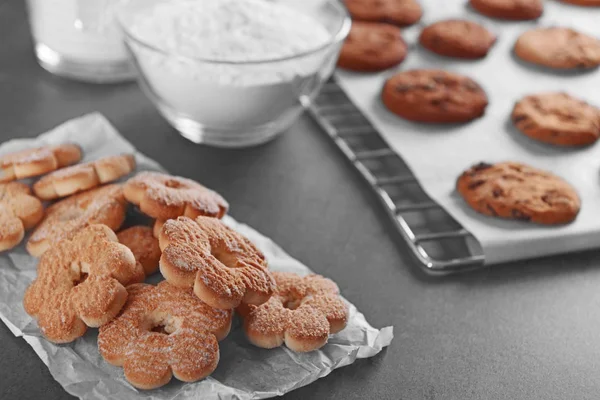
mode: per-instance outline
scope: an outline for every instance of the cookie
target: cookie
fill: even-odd
[[[195,296],[191,289],[178,288],[164,281],[155,286],[144,284],[136,284],[128,287],[129,298],[120,315],[108,324],[101,327],[98,336],[98,346],[100,353],[106,361],[113,365],[123,367],[125,378],[134,386],[141,389],[154,389],[166,384],[174,377],[185,382],[195,382],[211,374],[216,368],[219,361],[219,341],[225,338],[229,332],[232,320],[232,310],[218,310],[208,306]]]
[[[409,70],[394,75],[386,81],[382,91],[382,101],[389,110],[401,117],[412,121],[434,123],[455,123],[466,122],[483,116],[488,103],[487,96],[481,87],[473,80],[464,76],[440,70]]]
[[[107,157],[91,162],[77,165],[55,171],[45,176],[33,185],[33,189],[36,196],[44,200],[53,200],[59,198],[64,197],[96,187],[102,184],[115,181],[128,174],[135,169],[136,164],[134,155],[129,154]]]
[[[126,284],[141,282],[144,278],[143,271],[128,248],[118,242],[115,234],[106,225],[91,225],[78,232],[72,239],[65,239],[56,244],[41,257],[37,269],[37,276],[25,292],[24,305],[26,312],[36,319],[42,334],[49,340],[55,343],[68,343],[84,335],[88,327],[98,327],[109,322],[117,315],[127,300]]]
[[[164,225],[165,221],[159,220],[155,220],[153,227],[153,234],[155,238],[158,238],[162,229],[163,225]]]
[[[124,221],[127,204],[123,197],[122,188],[118,185],[108,185],[69,197],[54,204],[47,209],[45,217],[33,232],[27,243],[27,250],[32,256],[39,257],[49,248],[64,238],[69,238],[83,228],[91,224],[103,224],[116,231]]]
[[[246,238],[228,227],[217,218],[199,217],[194,220],[186,217],[179,217],[178,219],[166,221],[159,235],[159,243],[162,253],[160,260],[160,271],[166,280],[179,287],[193,287],[196,295],[210,306],[221,309],[229,309],[237,307],[241,302],[258,305],[264,303],[271,297],[274,287],[273,279],[267,268],[267,263],[263,254]]]
[[[135,258],[142,266],[147,276],[151,275],[157,271],[161,254],[157,238],[154,237],[152,228],[145,226],[133,226],[118,233],[117,235],[119,242],[127,246],[132,252]]]
[[[596,7],[600,6],[600,0],[559,0],[565,3],[566,3],[579,6],[590,7]]]
[[[372,72],[384,70],[395,66],[401,63],[405,58],[407,54],[407,46],[401,36],[401,29],[390,24],[366,22],[353,22],[351,30],[342,47],[338,61],[338,67],[350,70],[362,72]]]
[[[47,146],[11,153],[0,157],[0,182],[6,182],[42,175],[63,167],[77,163],[82,158],[82,150],[78,145],[72,144],[64,144],[55,146]]]
[[[534,20],[540,17],[543,13],[543,4],[541,0],[469,0],[472,7],[481,14],[493,18],[511,20]]]
[[[561,178],[548,172],[515,162],[504,162],[495,164],[479,163],[466,171],[457,179],[457,190],[470,207],[480,213],[490,216],[512,219],[550,225],[570,223],[575,219],[580,209],[580,199],[574,188]]]
[[[511,117],[516,127],[523,133],[533,139],[550,144],[562,146],[579,146],[593,144],[600,136],[600,110],[595,107],[565,93],[546,93],[527,96],[515,104]]]
[[[277,289],[269,301],[259,306],[247,305],[238,310],[244,319],[244,330],[250,342],[256,346],[268,349],[278,347],[284,343],[290,349],[297,352],[309,352],[320,348],[325,345],[330,334],[336,333],[345,328],[348,320],[348,308],[340,296],[338,287],[334,282],[319,275],[311,275],[303,277],[292,273],[274,272],[273,275],[277,285]]]
[[[421,19],[423,12],[421,7],[416,0],[343,0],[354,21],[383,22],[401,26],[406,26],[411,25],[417,22]]]
[[[25,231],[34,227],[42,218],[44,214],[43,204],[36,197],[32,196],[29,186],[18,182],[8,182],[10,183],[0,184],[0,251],[12,249],[22,241]]]
[[[598,67],[600,64],[600,41],[593,37],[578,32],[569,28],[552,27],[548,28],[539,28],[528,31],[522,34],[518,39],[514,47],[515,54],[521,59],[527,62],[546,67],[558,69],[586,69]]]
[[[496,36],[484,27],[474,22],[465,20],[450,19],[433,23],[422,30],[419,39],[420,44],[425,48],[435,53],[443,56],[467,59],[477,59],[485,57],[496,41]]]
[[[192,218],[199,216],[205,216],[221,218],[227,213],[228,203],[217,193],[190,179],[154,172],[142,172],[128,180],[124,187],[124,194],[126,199],[140,208],[142,212],[156,219],[165,220],[176,218],[180,216],[186,216]]]

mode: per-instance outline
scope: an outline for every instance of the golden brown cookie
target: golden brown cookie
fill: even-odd
[[[423,12],[419,3],[415,0],[343,0],[353,19],[357,21],[380,22],[388,23],[403,26],[411,25],[417,22],[421,19]]]
[[[185,216],[192,218],[199,216],[205,216],[221,218],[227,213],[228,203],[217,193],[192,180],[176,176],[154,172],[142,172],[128,180],[124,187],[124,194],[127,200],[139,207],[142,212],[156,219],[165,220]]]
[[[450,19],[436,22],[424,28],[419,37],[420,44],[427,49],[442,56],[470,59],[477,59],[485,57],[496,41],[496,36],[484,27],[474,22],[465,20]]]
[[[116,231],[124,221],[127,204],[122,193],[122,188],[118,185],[108,185],[69,197],[54,204],[47,209],[45,217],[34,231],[28,241],[27,246],[28,253],[38,258],[49,248],[64,238],[70,238],[81,229],[91,224],[103,224]]]
[[[466,122],[482,116],[488,103],[487,96],[481,87],[470,78],[441,70],[410,70],[396,74],[387,80],[382,91],[382,101],[389,110],[405,119],[413,121],[435,123],[453,123]]]
[[[514,47],[514,51],[517,56],[527,62],[551,68],[560,69],[586,69],[598,67],[600,64],[600,41],[593,37],[578,32],[569,28],[552,27],[548,28],[539,28],[528,31],[522,34],[518,39]]]
[[[122,155],[106,157],[92,162],[76,165],[58,170],[47,175],[42,178],[33,185],[33,190],[38,197],[44,200],[51,200],[81,192],[101,185],[107,183],[115,181],[133,171],[136,165],[135,158],[132,154],[124,154]]]
[[[580,209],[580,199],[575,189],[561,178],[548,172],[515,162],[504,162],[495,164],[479,163],[466,171],[457,179],[457,190],[470,207],[485,215],[550,225],[571,223],[576,217]]]
[[[596,7],[600,6],[600,0],[559,0],[565,3],[572,4],[574,5],[588,7]]]
[[[469,0],[472,7],[480,13],[489,17],[493,18],[511,20],[533,20],[539,18],[543,13],[543,5],[542,0]]]
[[[372,72],[384,70],[400,64],[406,56],[408,48],[401,36],[401,31],[398,27],[391,25],[382,23],[362,22],[353,22],[351,30],[342,47],[338,61],[338,67],[350,70],[362,72]]]
[[[78,232],[72,239],[65,239],[55,245],[42,256],[37,268],[37,276],[25,293],[24,306],[27,313],[37,319],[40,330],[47,339],[56,343],[68,343],[84,335],[88,327],[98,327],[115,318],[128,298],[125,285],[140,282],[144,279],[143,271],[128,248],[118,242],[115,234],[106,225],[91,225]]]
[[[77,144],[64,144],[55,146],[47,146],[11,153],[0,157],[0,182],[5,182],[42,175],[63,167],[77,163],[82,158],[82,150]]]
[[[546,93],[527,96],[515,104],[511,117],[516,127],[527,136],[543,142],[561,146],[577,146],[588,145],[597,141],[600,136],[600,110],[584,101],[577,99],[565,93]]]
[[[133,226],[122,231],[117,234],[119,242],[125,245],[131,250],[134,255],[136,260],[141,264],[147,276],[151,275],[157,271],[161,254],[157,239],[153,234],[153,229],[146,226]]]
[[[285,343],[287,347],[296,352],[307,352],[315,350],[325,345],[330,334],[336,333],[345,328],[348,318],[348,308],[340,296],[338,287],[334,282],[319,275],[309,275],[304,277],[291,273],[273,272],[277,288],[270,300],[259,306],[247,305],[238,310],[244,319],[244,330],[250,342],[259,347],[268,349],[278,347]]]
[[[190,288],[182,289],[163,281],[156,286],[144,284],[137,284],[127,287],[129,297],[120,315],[108,324],[101,327],[98,337],[98,348],[104,359],[112,365],[123,367],[125,378],[134,386],[141,389],[153,389],[167,384],[174,377],[185,382],[193,382],[203,379],[215,370],[219,361],[219,348],[218,341],[223,340],[229,333],[233,314],[231,310],[218,310],[209,306],[196,297]]]
[[[175,220],[166,221],[159,235],[159,243],[162,253],[160,260],[160,271],[166,280],[179,287],[193,287],[196,295],[203,301],[213,307],[221,309],[229,309],[237,307],[241,302],[258,305],[267,301],[273,293],[274,285],[273,279],[267,268],[267,263],[263,254],[247,238],[228,227],[217,218],[199,217],[194,220],[186,217],[180,217]]]
[[[0,184],[0,251],[4,251],[15,247],[22,241],[25,231],[32,228],[42,219],[44,212],[42,203],[32,195],[29,186],[18,182],[8,182],[10,183]]]

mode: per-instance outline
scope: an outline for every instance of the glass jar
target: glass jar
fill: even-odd
[[[129,80],[135,78],[135,70],[129,59],[120,31],[115,23],[117,10],[129,0],[28,0],[29,16],[35,47],[36,56],[40,65],[47,70],[54,74],[79,80],[98,83],[108,83]]]

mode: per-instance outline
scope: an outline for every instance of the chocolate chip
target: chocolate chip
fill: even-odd
[[[486,181],[484,180],[477,180],[472,182],[468,185],[468,189],[472,190],[477,188],[478,187],[479,187],[486,183]]]
[[[519,115],[514,115],[512,119],[514,124],[516,124],[529,118],[527,115],[521,114],[517,114]]]
[[[516,209],[512,209],[511,213],[512,217],[518,220],[524,221],[528,221],[531,220],[531,217],[525,214],[521,211]]]
[[[503,190],[499,188],[495,188],[494,190],[493,188],[492,194],[494,198],[497,198],[503,195]]]
[[[493,165],[488,163],[482,162],[480,162],[472,167],[471,169],[474,171],[479,171],[487,169],[492,167]]]
[[[490,206],[492,205],[487,204],[486,207],[488,211],[490,214],[490,215],[494,216],[498,216],[497,212]]]

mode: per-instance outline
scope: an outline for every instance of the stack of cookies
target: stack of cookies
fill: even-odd
[[[300,276],[291,273],[271,272],[261,251],[245,237],[220,221],[228,211],[228,203],[217,193],[189,179],[155,172],[141,172],[122,184],[112,183],[135,170],[135,158],[131,155],[112,156],[84,164],[75,164],[83,157],[79,146],[51,146],[4,156],[0,161],[4,183],[0,184],[3,225],[0,237],[3,249],[11,249],[23,239],[25,229],[35,228],[26,244],[28,252],[39,259],[36,277],[24,294],[24,308],[35,319],[43,335],[54,343],[69,343],[83,336],[89,328],[99,328],[98,345],[101,355],[110,364],[123,367],[126,380],[140,389],[160,388],[174,377],[185,382],[197,381],[211,374],[219,363],[219,343],[229,334],[235,310],[244,319],[243,328],[251,344],[269,349],[285,345],[293,351],[306,352],[323,347],[330,335],[344,329],[348,319],[348,309],[333,281],[318,275]],[[152,224],[132,226],[122,230],[130,203],[135,211],[152,219]],[[165,280],[156,286],[142,283],[159,269]],[[33,184],[33,192],[27,184],[9,181],[47,174]],[[58,200],[44,210],[42,201]]]
[[[457,191],[473,209],[485,215],[551,225],[571,223],[577,216],[582,204],[575,189],[562,179],[545,171],[514,162],[501,162],[496,164],[480,163],[468,168],[457,180]],[[398,72],[392,70],[381,91],[381,103],[394,115],[416,123],[464,124],[484,116],[488,103],[488,97],[481,85],[469,77],[439,69],[414,69]],[[351,31],[344,44],[338,63],[339,68],[361,73],[379,72],[397,67],[408,55],[408,47],[402,38],[400,27],[416,23],[424,14],[416,0],[344,0],[353,21]],[[573,148],[592,145],[600,138],[600,109],[581,100],[570,94],[561,92],[548,92],[529,95],[517,101],[511,113],[507,110],[515,127],[529,138],[549,145]],[[533,64],[542,69],[577,71],[588,71],[600,66],[600,40],[567,27],[546,27],[527,30],[520,35],[513,47],[515,57],[525,64]],[[463,19],[447,19],[433,22],[421,30],[418,40],[423,50],[439,56],[463,60],[484,59],[496,43],[497,35],[479,23]],[[488,18],[510,21],[536,20],[544,14],[543,0],[469,0],[468,5],[474,11]],[[562,0],[579,6],[600,7],[599,0]]]

